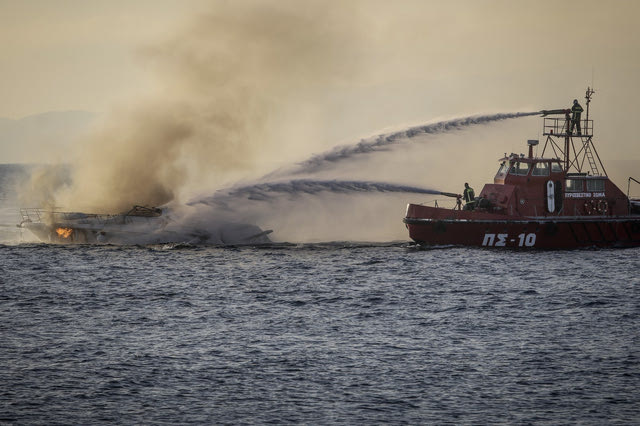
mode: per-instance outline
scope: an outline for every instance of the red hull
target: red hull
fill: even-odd
[[[438,194],[457,198],[455,210],[409,203],[404,221],[413,240],[421,244],[550,249],[569,249],[587,247],[640,247],[640,200],[628,199],[631,181],[640,184],[640,180],[629,177],[626,195],[608,178],[593,142],[593,120],[589,120],[589,104],[594,91],[588,87],[585,98],[587,103],[585,120],[580,119],[582,108],[575,99],[572,109],[543,110],[543,116],[558,114],[565,118],[544,118],[543,133],[547,138],[540,156],[534,156],[534,148],[539,144],[539,140],[528,140],[528,155],[512,153],[500,159],[501,163],[492,183],[486,183],[477,198],[469,183],[465,183],[464,198],[467,204],[462,208],[462,196],[445,191]],[[554,157],[544,157],[545,151]],[[572,132],[577,124],[577,133]]]
[[[534,249],[568,249],[590,247],[633,247],[640,246],[640,216],[606,217],[525,217],[516,219],[492,214],[475,215],[471,218],[472,212],[445,209],[410,204],[404,221],[413,240],[424,245],[454,245],[484,247],[501,247]]]

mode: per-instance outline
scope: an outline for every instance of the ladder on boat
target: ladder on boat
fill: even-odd
[[[586,156],[588,162],[591,169],[591,172],[593,176],[599,176],[600,174],[599,170],[591,149],[591,145],[588,140],[585,144],[584,148],[585,152],[585,158]]]

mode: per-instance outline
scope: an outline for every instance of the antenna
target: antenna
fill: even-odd
[[[586,102],[586,123],[588,123],[589,117],[589,105],[591,101],[592,94],[596,92],[595,91],[592,86],[587,88],[585,96]]]

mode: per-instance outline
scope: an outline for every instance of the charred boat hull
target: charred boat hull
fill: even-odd
[[[18,226],[30,231],[43,242],[59,244],[98,244],[139,245],[169,243],[178,243],[220,245],[262,244],[271,242],[268,236],[272,230],[264,231],[256,225],[224,221],[204,222],[194,224],[176,223],[166,216],[162,209],[137,206],[128,212],[114,215],[90,214],[75,212],[51,212],[38,209],[21,209],[23,220]]]

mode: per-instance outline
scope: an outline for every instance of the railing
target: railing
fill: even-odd
[[[42,210],[37,208],[20,208],[20,214],[22,218],[22,222],[31,222],[38,223],[43,221],[43,217],[46,213]]]
[[[75,221],[77,223],[98,223],[102,224],[114,221],[117,218],[122,221],[123,215],[90,214],[71,212],[64,212],[48,211],[38,208],[21,208],[20,211],[23,223],[28,222],[34,223],[49,222]]]
[[[571,135],[571,119],[556,117],[548,117],[544,118],[543,131],[543,135],[562,136]],[[588,137],[593,136],[593,120],[580,120],[581,132],[579,135],[577,132],[577,128],[574,128],[573,136],[577,136]]]
[[[77,212],[71,212],[49,211],[38,208],[21,208],[20,211],[22,218],[21,224],[26,223],[57,223],[72,222],[76,224],[102,225],[111,224],[116,224],[137,223],[141,220],[149,221],[162,215],[162,211],[157,208],[138,206],[134,206],[131,210],[126,213],[116,214],[92,214]]]

